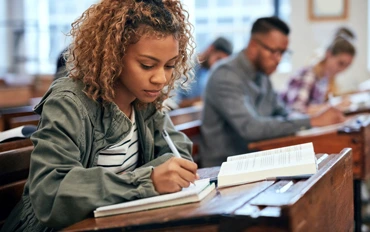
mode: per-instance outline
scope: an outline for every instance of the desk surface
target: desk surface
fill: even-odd
[[[173,110],[168,113],[174,125],[177,125],[194,121],[200,120],[201,118],[202,106],[193,106],[191,107],[181,108]]]
[[[350,147],[353,151],[353,173],[354,179],[359,179],[363,180],[370,177],[370,142],[366,142],[370,140],[370,116],[363,117],[364,115],[357,116],[362,118],[362,123],[355,126],[342,126],[332,130],[318,130],[314,133],[301,136],[297,136],[295,135],[261,141],[248,144],[248,148],[251,150],[265,150],[288,146],[304,143],[313,142],[315,153],[338,153],[345,147]]]
[[[90,218],[75,224],[65,229],[65,231],[97,230],[101,229],[120,230],[146,230],[201,231],[240,231],[247,228],[258,231],[350,231],[353,227],[352,158],[350,149],[344,149],[339,155],[322,156],[319,160],[319,171],[309,179],[298,181],[266,181],[215,190],[201,202],[165,208],[100,218]],[[216,176],[220,167],[213,168],[199,169],[199,173],[202,178]]]

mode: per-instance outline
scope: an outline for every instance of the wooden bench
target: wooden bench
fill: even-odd
[[[23,116],[14,117],[9,119],[9,125],[10,129],[26,125],[33,125],[37,126],[39,122],[40,118],[40,116],[36,114],[33,115]]]
[[[193,107],[180,108],[169,112],[168,114],[170,117],[174,125],[182,124],[188,122],[199,120],[201,119],[202,107],[203,106],[191,106]]]
[[[0,108],[13,107],[28,105],[29,104],[29,100],[32,96],[32,90],[31,86],[19,86],[15,87],[0,87]]]
[[[33,107],[28,105],[29,106],[22,106],[18,107],[6,108],[0,109],[0,115],[2,126],[1,124],[0,128],[2,128],[2,131],[11,129],[12,127],[12,123],[14,127],[14,123],[19,123],[19,120],[24,120],[24,118],[18,119],[14,122],[14,118],[22,117],[27,116],[33,116],[32,120],[36,120],[34,119],[38,117],[37,116],[33,111]]]
[[[201,119],[201,114],[203,107],[201,106],[193,106],[191,107],[181,108],[171,111],[168,113],[176,129],[186,134],[193,143],[193,150],[192,155],[194,160],[198,165],[198,167],[202,167],[201,166],[199,155],[199,145],[201,137],[200,133]]]
[[[0,152],[2,152],[16,149],[26,147],[31,146],[33,145],[30,139],[28,138],[24,138],[26,139],[21,139],[13,141],[5,142],[0,143]]]
[[[202,167],[201,166],[199,155],[199,147],[201,136],[200,131],[201,121],[199,120],[194,120],[196,121],[192,121],[176,125],[175,126],[176,130],[180,131],[187,135],[189,138],[193,143],[193,148],[192,155],[194,160],[198,165],[198,167]]]
[[[0,229],[11,211],[19,201],[21,198],[23,191],[29,172],[30,158],[33,148],[32,146],[25,147],[16,149],[2,152],[0,152],[0,214]]]

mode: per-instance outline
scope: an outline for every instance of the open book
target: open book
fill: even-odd
[[[183,204],[201,201],[204,198],[216,188],[214,183],[211,184],[209,179],[203,179],[201,180],[195,181],[195,184],[178,192],[151,197],[112,205],[97,208],[94,212],[94,217],[100,217],[113,215],[133,212],[152,209],[165,207]]]
[[[264,180],[275,177],[297,176],[310,175],[316,173],[318,168],[312,142],[303,144],[268,150],[240,155],[232,156],[228,157],[227,161],[222,163],[220,171],[218,175],[218,187],[224,187],[242,184]]]

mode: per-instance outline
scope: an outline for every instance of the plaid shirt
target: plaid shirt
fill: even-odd
[[[329,82],[327,77],[320,78],[316,76],[313,71],[313,67],[306,67],[301,70],[295,75],[291,79],[289,82],[288,88],[286,92],[282,94],[282,99],[285,103],[287,107],[301,112],[305,112],[307,108],[310,104],[321,104],[325,102],[328,89],[328,84]]]

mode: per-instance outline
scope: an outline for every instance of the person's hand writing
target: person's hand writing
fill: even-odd
[[[345,121],[345,118],[342,112],[336,108],[333,107],[329,107],[319,112],[313,116],[311,118],[311,125],[314,127],[326,126],[328,125],[340,123]]]
[[[161,194],[168,193],[176,192],[180,190],[185,187],[189,187],[190,183],[194,182],[195,180],[199,179],[197,172],[197,164],[188,160],[180,158],[173,157],[164,163],[154,168],[151,177],[154,186],[156,191]]]
[[[337,105],[335,107],[342,111],[344,111],[348,109],[351,105],[352,103],[349,97],[348,96],[344,96],[341,102]]]

